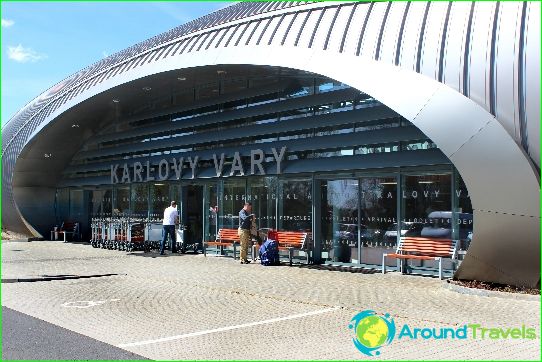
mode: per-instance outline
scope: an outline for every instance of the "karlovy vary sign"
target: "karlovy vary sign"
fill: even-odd
[[[195,178],[199,160],[199,156],[195,156],[194,158],[190,157],[185,158],[181,157],[168,160],[164,158],[160,160],[157,166],[150,164],[150,160],[144,163],[138,162],[111,165],[111,184],[124,183],[154,181],[163,181],[169,179],[172,171],[175,175],[175,179],[179,180],[183,175],[183,167],[186,163],[191,171],[191,179]],[[266,175],[264,168],[262,164],[265,160],[265,153],[260,149],[250,151],[250,175]],[[241,156],[239,152],[235,152],[232,159],[231,169],[228,176],[233,176],[237,174],[242,176],[246,175]],[[276,174],[281,174],[282,170],[282,165],[286,152],[286,147],[282,147],[278,152],[276,148],[271,148],[274,160],[276,163]],[[216,153],[212,155],[217,178],[224,176],[224,166],[226,158],[226,154],[222,153],[218,158]],[[255,173],[257,168],[260,173]]]

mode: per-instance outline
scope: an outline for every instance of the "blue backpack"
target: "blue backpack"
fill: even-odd
[[[278,244],[275,240],[268,239],[260,246],[259,253],[261,264],[265,266],[280,265],[279,259]]]

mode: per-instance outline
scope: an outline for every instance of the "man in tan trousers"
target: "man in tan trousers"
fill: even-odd
[[[251,229],[252,223],[254,216],[251,212],[252,208],[252,204],[249,202],[245,202],[243,209],[239,213],[239,226],[240,248],[240,264],[249,264],[250,262],[247,258],[248,248],[250,240],[251,234]]]

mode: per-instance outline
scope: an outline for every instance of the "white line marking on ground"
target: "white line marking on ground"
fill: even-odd
[[[88,308],[101,305],[107,302],[108,302],[108,300],[103,300],[101,301],[80,301],[66,302],[62,304],[63,307],[74,308]],[[120,301],[120,299],[111,299],[110,301]]]
[[[188,338],[198,336],[214,333],[249,327],[266,324],[274,323],[276,322],[294,319],[331,312],[339,309],[339,307],[335,307],[309,312],[283,317],[274,318],[272,319],[248,323],[232,326],[224,327],[203,331],[167,337],[151,340],[136,342],[121,344],[117,346],[121,348],[128,347],[145,345]]]

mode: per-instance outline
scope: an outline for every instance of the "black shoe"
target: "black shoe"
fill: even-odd
[[[241,264],[250,264],[251,261],[249,260],[243,260],[242,259]]]
[[[162,252],[161,254],[160,252],[160,255],[164,255],[166,254]]]

